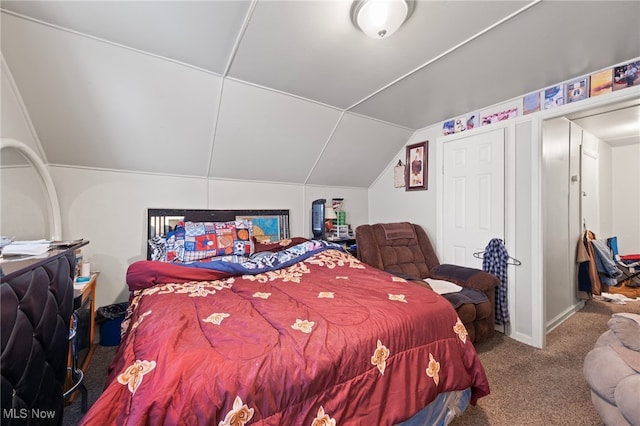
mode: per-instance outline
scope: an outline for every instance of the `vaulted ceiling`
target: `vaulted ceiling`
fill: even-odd
[[[418,1],[407,23],[389,38],[374,41],[355,28],[350,20],[351,0],[319,1],[3,1],[0,26],[2,56],[15,85],[3,82],[3,98],[12,89],[18,92],[32,122],[46,160],[51,164],[218,178],[361,187],[369,187],[417,129],[634,58],[640,53],[640,1]]]

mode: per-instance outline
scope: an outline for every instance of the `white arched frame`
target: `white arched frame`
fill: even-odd
[[[50,214],[50,224],[52,231],[51,240],[61,240],[61,213],[57,193],[50,174],[45,164],[37,154],[37,153],[25,144],[17,140],[9,138],[0,138],[0,151],[9,148],[13,148],[19,151],[35,168],[43,182],[49,199]]]

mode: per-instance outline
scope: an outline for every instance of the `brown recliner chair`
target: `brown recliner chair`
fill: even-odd
[[[499,284],[498,278],[482,270],[454,265],[441,265],[426,233],[420,226],[406,222],[368,225],[361,225],[356,228],[356,238],[358,258],[365,263],[377,268],[427,286],[429,285],[422,280],[429,278],[453,282],[467,289],[474,289],[484,293],[486,299],[476,292],[463,290],[461,294],[443,295],[452,303],[468,332],[472,342],[480,342],[492,336],[494,332],[495,289]],[[471,295],[472,301],[463,295]]]

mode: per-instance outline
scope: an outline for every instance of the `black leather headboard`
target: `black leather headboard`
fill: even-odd
[[[61,424],[63,413],[63,389],[67,371],[67,360],[69,344],[69,325],[73,307],[73,282],[75,263],[75,253],[72,248],[55,254],[51,253],[49,258],[3,276],[1,284],[1,353],[2,424]]]

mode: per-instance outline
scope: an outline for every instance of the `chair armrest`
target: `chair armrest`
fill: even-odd
[[[499,279],[495,276],[489,273],[479,269],[447,264],[443,264],[437,266],[430,271],[430,278],[450,281],[463,287],[479,290],[488,295],[493,292],[495,288],[499,285]]]

